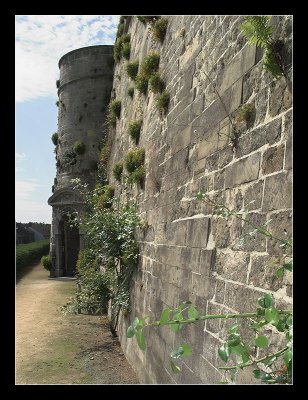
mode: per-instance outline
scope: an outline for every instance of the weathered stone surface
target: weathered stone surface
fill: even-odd
[[[262,297],[263,293],[248,287],[229,282],[226,283],[225,301],[225,305],[239,312],[251,312],[255,311],[258,303],[257,302],[258,298]]]
[[[271,147],[264,152],[262,159],[262,164],[261,168],[262,170],[262,174],[265,175],[281,170],[283,168],[284,154],[284,145],[280,145],[275,147]]]
[[[149,28],[133,17],[128,27],[131,38],[131,59],[139,59],[140,65],[145,56],[154,49],[160,52],[160,71],[170,95],[170,103],[166,115],[160,114],[155,106],[157,96],[150,91],[145,95],[135,92],[133,102],[127,95],[127,88],[133,84],[125,71],[125,61],[115,64],[115,75],[120,75],[122,80],[114,79],[113,96],[121,99],[122,105],[121,117],[112,133],[114,139],[108,169],[110,184],[116,186],[116,195],[124,200],[135,199],[140,216],[152,226],[148,231],[139,234],[141,260],[132,284],[132,321],[136,316],[147,315],[154,319],[159,318],[164,307],[177,307],[180,302],[190,300],[205,312],[254,311],[266,287],[268,291],[276,289],[266,268],[263,272],[262,257],[274,257],[277,250],[272,241],[259,234],[255,238],[247,236],[242,246],[238,246],[239,240],[253,228],[234,217],[226,219],[215,215],[213,203],[197,200],[195,196],[200,187],[206,187],[208,195],[217,203],[238,211],[245,205],[250,212],[244,216],[254,224],[259,225],[270,219],[269,230],[285,236],[282,227],[289,233],[288,216],[281,213],[285,205],[284,184],[277,181],[291,168],[291,110],[286,110],[290,102],[283,86],[284,77],[275,83],[272,75],[264,69],[261,52],[249,45],[241,34],[240,25],[246,16],[168,16],[168,28],[163,44],[154,42]],[[209,321],[204,332],[205,322],[187,325],[175,335],[168,327],[152,330],[148,349],[144,352],[139,351],[135,340],[125,338],[127,326],[118,333],[125,351],[144,383],[217,383],[221,376],[215,367],[222,364],[216,352],[227,335],[227,329],[236,321],[231,320]],[[127,122],[138,117],[144,119],[138,147],[145,147],[145,184],[143,188],[137,185],[119,185],[112,176],[113,164],[122,160],[134,144],[127,134]],[[184,359],[183,374],[171,374],[169,360],[169,352],[181,343],[188,343],[193,346],[193,355]],[[237,124],[236,116],[239,105],[251,102],[255,107],[255,118],[249,123]],[[216,92],[216,88],[241,135],[234,149],[230,144],[230,120]],[[283,299],[292,294],[290,277],[285,277],[279,294]],[[286,16],[276,16],[278,36],[284,30]],[[241,373],[238,379],[244,383],[251,383],[251,372],[247,375]],[[280,157],[274,162],[266,161],[272,151]],[[244,326],[241,330],[244,339],[248,338],[248,329]],[[282,166],[282,147],[287,150]],[[292,32],[288,31],[286,42],[291,38]],[[127,317],[120,317],[121,324]],[[165,344],[159,349],[160,342]]]
[[[239,234],[239,243],[243,237],[243,243],[238,245],[237,242],[233,248],[238,248],[244,251],[257,251],[262,252],[266,250],[266,239],[265,235],[261,234],[262,233],[255,232],[256,227],[260,227],[265,224],[266,220],[265,215],[257,212],[250,212],[246,217],[247,222],[243,222],[243,226]]]
[[[174,135],[172,138],[171,148],[172,154],[174,154],[183,149],[189,146],[191,139],[191,125],[188,125],[185,129]]]
[[[208,238],[209,226],[209,218],[205,217],[201,215],[197,215],[190,219],[187,219],[187,229],[186,244],[187,246],[205,248],[207,243]]]
[[[230,253],[230,252],[225,253],[221,251],[218,251],[216,257],[216,271],[219,275],[228,279],[241,282],[246,284],[249,259],[249,254],[242,252],[234,252]]]
[[[276,213],[271,214],[268,219],[272,220],[268,223],[268,228],[272,235],[273,235],[277,238],[284,240],[285,239],[292,239],[293,235],[292,228],[292,210],[287,211],[283,211]],[[270,254],[280,254],[283,252],[280,246],[281,243],[275,239],[267,238],[267,252]],[[291,254],[292,248],[288,246],[284,251],[287,254]]]
[[[256,47],[254,46],[246,45],[233,59],[224,69],[223,71],[221,83],[219,86],[219,93],[221,94],[248,71],[255,63],[255,59]]]
[[[252,181],[258,178],[260,163],[260,153],[256,153],[246,158],[236,162],[225,168],[225,188],[231,188],[237,185],[248,182]]]
[[[276,270],[278,269],[280,265],[277,258],[264,255],[257,256],[252,256],[251,267],[249,275],[248,284],[265,289],[276,291],[281,285],[281,280],[277,279],[275,275]]]
[[[264,182],[265,181],[261,180],[260,181],[249,186],[246,191],[244,196],[244,200],[245,208],[249,211],[255,210],[260,208],[262,203],[263,191]]]
[[[219,319],[210,319],[206,321],[205,326],[206,330],[212,333],[217,334],[219,333],[220,329],[221,320]],[[218,305],[214,303],[210,302],[208,302],[207,314],[220,314],[221,312],[221,307]]]
[[[265,182],[264,196],[263,200],[262,209],[264,211],[269,211],[290,208],[292,207],[292,176],[290,172],[283,172],[276,175],[266,177]]]
[[[269,109],[269,113],[271,117],[277,116],[280,112],[288,110],[292,105],[292,94],[289,88],[287,87],[285,79],[279,79],[272,82],[270,86]]]
[[[236,149],[236,157],[241,157],[261,147],[267,143],[271,145],[278,141],[281,136],[281,119],[279,118],[263,126],[255,129],[240,137]]]

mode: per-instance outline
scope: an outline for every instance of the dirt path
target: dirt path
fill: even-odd
[[[26,274],[17,282],[16,291],[16,384],[131,384],[138,383],[137,377],[128,363],[124,355],[117,339],[112,337],[109,328],[107,318],[103,316],[75,315],[63,316],[60,312],[60,308],[73,294],[75,287],[75,281],[48,280],[48,272],[43,269],[41,265],[37,265]]]

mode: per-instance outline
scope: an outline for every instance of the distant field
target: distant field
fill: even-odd
[[[42,256],[48,254],[50,242],[48,239],[43,240],[26,244],[20,244],[16,245],[16,269],[18,270],[35,262],[39,261]]]

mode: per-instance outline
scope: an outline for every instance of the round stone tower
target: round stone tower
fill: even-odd
[[[83,211],[83,203],[77,191],[73,189],[74,185],[71,179],[80,178],[83,183],[87,183],[91,189],[94,185],[99,154],[99,146],[103,137],[103,126],[105,119],[112,86],[113,72],[113,46],[105,45],[101,45],[76,49],[66,54],[59,59],[60,78],[57,82],[58,90],[58,143],[56,147],[57,172],[53,188],[53,194],[49,199],[47,203],[53,207],[51,242],[51,254],[53,267],[50,275],[56,277],[74,275],[78,253],[82,245],[82,236],[77,229],[71,228],[68,223],[68,217],[70,213]]]

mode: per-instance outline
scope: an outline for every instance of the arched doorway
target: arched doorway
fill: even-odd
[[[59,249],[61,252],[61,256],[63,272],[63,276],[74,276],[76,272],[76,267],[80,245],[79,228],[70,225],[68,216],[64,215],[61,219],[59,224],[59,228],[61,239],[61,249]]]

